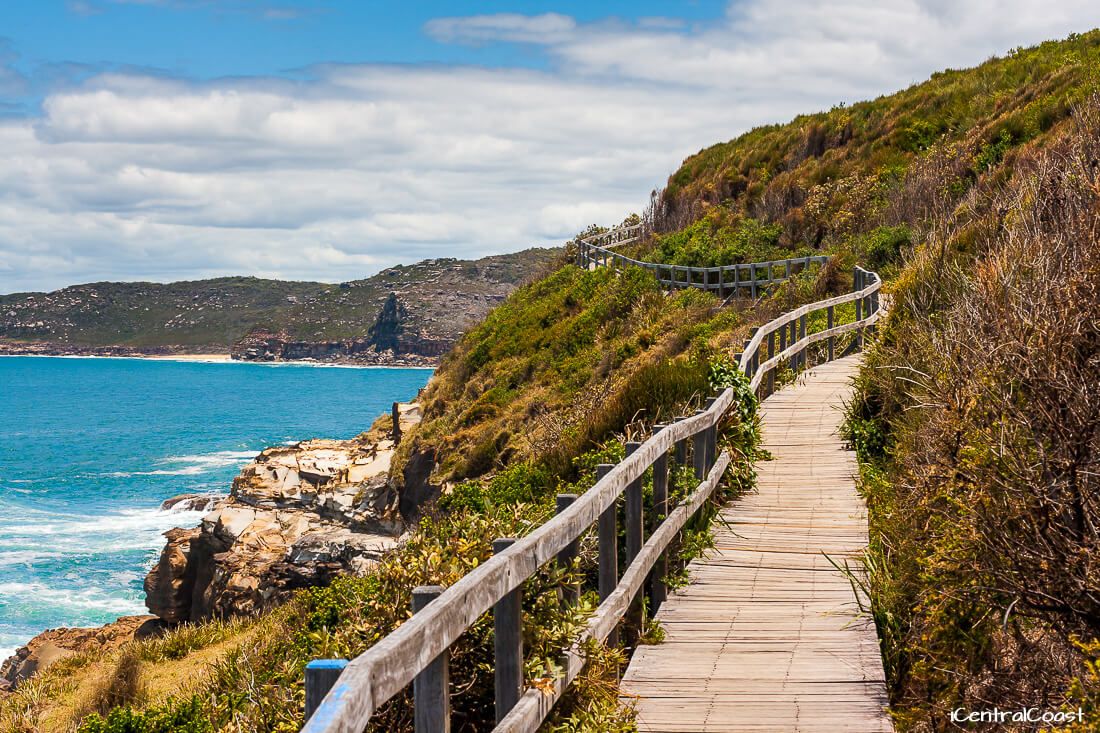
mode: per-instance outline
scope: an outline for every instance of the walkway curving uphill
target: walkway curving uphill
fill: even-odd
[[[715,527],[716,547],[689,567],[692,583],[669,597],[656,614],[667,636],[662,644],[637,648],[621,686],[627,696],[636,696],[639,730],[685,733],[701,731],[811,731],[823,733],[891,731],[883,669],[873,622],[857,613],[857,601],[849,580],[831,564],[854,559],[867,544],[866,511],[853,483],[857,464],[838,436],[842,403],[851,392],[850,380],[858,368],[858,355],[811,368],[794,386],[776,392],[762,404],[763,444],[775,459],[758,463],[758,490],[724,508]]]

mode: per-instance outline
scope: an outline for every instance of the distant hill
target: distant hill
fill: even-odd
[[[390,268],[370,277],[338,284],[291,282],[250,277],[230,277],[162,284],[104,282],[73,286],[49,293],[20,293],[0,295],[0,353],[234,353],[237,357],[259,359],[304,358],[386,360],[377,353],[389,350],[395,356],[434,357],[446,350],[470,324],[475,323],[522,281],[543,271],[556,250],[530,249],[518,253],[486,257],[478,260],[435,259]]]

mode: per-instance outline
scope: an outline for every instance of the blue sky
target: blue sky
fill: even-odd
[[[324,0],[320,2],[266,2],[259,0],[37,0],[30,2],[8,2],[1,12],[0,37],[6,38],[9,52],[17,56],[14,67],[29,77],[41,77],[44,85],[7,101],[36,102],[36,94],[63,75],[58,66],[70,66],[68,73],[80,78],[105,69],[130,69],[202,79],[230,76],[278,75],[300,78],[310,66],[321,63],[409,63],[466,64],[499,67],[547,68],[549,57],[522,43],[451,44],[438,42],[425,33],[424,25],[441,16],[507,13],[561,13],[582,22],[621,20],[625,24],[648,18],[665,17],[687,24],[711,22],[724,14],[726,4],[714,0],[674,3],[649,0],[592,2],[392,2]]]
[[[972,0],[807,0],[714,2],[376,2],[269,0],[37,0],[0,4],[0,186],[0,293],[52,288],[95,280],[176,280],[232,274],[338,281],[366,276],[392,264],[439,256],[469,257],[560,243],[588,224],[612,224],[639,208],[688,154],[760,125],[894,91],[944,68],[974,65],[994,54],[1100,25],[1095,0]]]

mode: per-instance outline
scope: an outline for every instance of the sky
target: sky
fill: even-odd
[[[560,244],[591,223],[609,225],[640,209],[685,157],[754,127],[888,93],[922,80],[941,68],[971,66],[1008,50],[1100,26],[1100,6],[1093,0],[798,0],[547,2],[374,2],[370,0],[0,0],[0,293],[43,290],[98,280],[180,280],[236,274],[340,282],[427,257],[470,257]]]

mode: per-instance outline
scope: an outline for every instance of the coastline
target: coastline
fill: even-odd
[[[438,368],[438,358],[416,356],[412,359],[393,358],[374,363],[366,363],[351,359],[323,361],[307,359],[297,360],[252,360],[234,359],[229,353],[187,353],[153,354],[134,353],[118,354],[59,352],[46,353],[39,351],[14,352],[0,350],[0,358],[45,358],[133,360],[203,364],[230,364],[275,367],[313,367],[371,369],[399,369],[432,370]]]
[[[0,359],[9,358],[34,358],[130,360],[200,364],[235,365],[274,367],[303,367],[359,369],[400,369],[433,371],[438,368],[438,364],[425,364],[421,365],[396,362],[392,363],[370,364],[347,361],[284,360],[276,361],[254,361],[233,359],[228,355],[190,354],[158,355],[138,355],[56,354],[28,353],[24,354],[0,353]]]
[[[212,604],[205,614],[254,615],[302,585],[326,584],[335,574],[363,572],[386,553],[402,530],[401,520],[386,477],[395,448],[389,429],[373,427],[349,439],[315,438],[268,446],[238,470],[229,493],[186,493],[170,497],[148,513],[173,516],[172,526],[162,536],[158,558],[146,571],[144,608],[119,610],[119,619],[93,625],[85,623],[48,627],[16,647],[0,649],[0,696],[56,660],[93,649],[109,649],[135,638],[135,625],[157,633],[182,621],[199,621],[186,616],[195,605],[182,583],[190,571],[217,569],[228,581],[211,583],[198,595]],[[419,421],[419,406],[414,403],[401,403],[401,426],[406,431]],[[56,356],[60,358],[145,358],[133,357]]]

